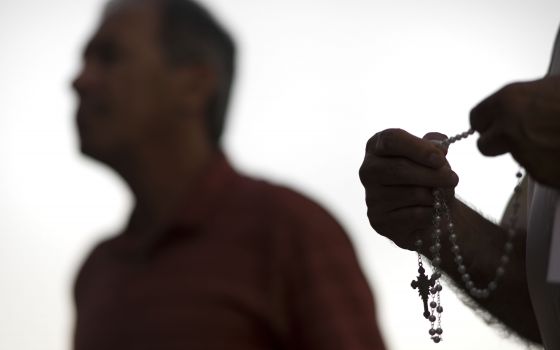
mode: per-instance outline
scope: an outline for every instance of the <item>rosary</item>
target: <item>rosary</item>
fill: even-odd
[[[458,272],[461,274],[461,279],[467,291],[473,298],[482,299],[488,298],[492,292],[496,289],[501,278],[505,273],[507,265],[510,259],[510,255],[513,250],[513,239],[516,233],[515,229],[520,203],[520,198],[522,175],[521,171],[516,173],[517,181],[512,201],[512,214],[507,225],[507,238],[493,279],[484,287],[477,287],[471,279],[464,264],[464,259],[457,241],[458,236],[455,230],[450,210],[445,200],[443,189],[434,189],[432,193],[434,197],[432,223],[432,244],[429,248],[432,258],[433,273],[430,278],[426,275],[420,251],[424,243],[420,238],[415,242],[418,259],[418,278],[411,283],[412,289],[417,289],[423,304],[423,315],[430,323],[429,335],[436,344],[442,341],[441,315],[443,311],[440,298],[442,287],[440,280],[441,274],[440,266],[442,262],[440,255],[442,235],[446,230]],[[447,147],[451,144],[473,135],[475,131],[471,129],[465,132],[449,138],[438,143],[443,147]],[[446,227],[441,227],[442,219],[447,223]]]

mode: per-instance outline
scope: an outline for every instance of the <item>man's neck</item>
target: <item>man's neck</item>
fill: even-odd
[[[136,204],[128,224],[127,231],[140,235],[150,235],[161,230],[175,220],[179,209],[188,199],[189,194],[194,188],[202,173],[211,161],[216,151],[210,148],[191,149],[187,148],[175,148],[170,152],[147,155],[143,156],[127,169],[121,172],[135,196]]]

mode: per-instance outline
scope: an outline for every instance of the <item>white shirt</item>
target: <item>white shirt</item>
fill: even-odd
[[[529,185],[527,241],[526,254],[527,278],[531,300],[544,346],[548,350],[560,350],[560,191],[530,181]],[[560,28],[554,46],[548,75],[560,75]]]
[[[533,195],[529,197],[530,204],[528,214],[528,229],[526,255],[527,278],[531,300],[545,349],[552,350],[560,349],[560,281],[554,279],[554,273],[557,268],[555,261],[560,258],[560,251],[552,245],[552,241],[560,239],[560,207],[559,202],[560,196],[559,191],[534,183]]]

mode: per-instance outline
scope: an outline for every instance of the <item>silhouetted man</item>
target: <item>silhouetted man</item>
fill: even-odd
[[[126,181],[135,197],[135,206],[124,232],[97,245],[83,265],[76,282],[75,291],[77,314],[75,350],[150,349],[384,349],[376,323],[372,296],[344,231],[330,215],[316,204],[290,190],[243,176],[234,171],[221,151],[220,141],[234,70],[234,45],[229,36],[204,9],[187,0],[166,0],[128,1],[109,2],[99,28],[85,49],[83,69],[73,84],[80,98],[77,120],[82,152],[110,166]]]

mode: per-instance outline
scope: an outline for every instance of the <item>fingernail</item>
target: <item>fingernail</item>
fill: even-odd
[[[431,153],[428,160],[429,164],[435,168],[443,166],[445,164],[445,160],[440,154],[436,153]]]

